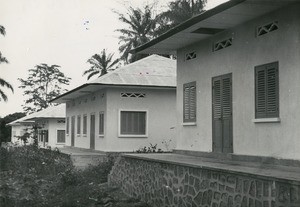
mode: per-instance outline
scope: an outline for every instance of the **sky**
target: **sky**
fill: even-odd
[[[23,112],[22,105],[24,103],[23,90],[19,88],[20,83],[17,78],[27,79],[28,75],[28,70],[41,63],[45,63],[49,65],[57,64],[61,66],[60,70],[68,77],[72,78],[70,85],[66,87],[69,90],[86,83],[86,77],[82,76],[83,71],[90,67],[85,61],[96,53],[100,53],[104,49],[115,54],[115,58],[119,57],[118,48],[118,37],[119,33],[114,30],[125,27],[118,19],[118,15],[114,11],[125,13],[127,6],[140,7],[150,3],[157,2],[156,6],[158,10],[166,10],[167,4],[170,0],[25,0],[0,0],[0,24],[6,28],[6,36],[0,35],[0,50],[3,56],[9,60],[9,64],[4,63],[0,64],[0,77],[10,83],[14,89],[14,93],[5,88],[1,89],[7,94],[8,98],[7,102],[0,101],[0,117],[17,112]],[[207,0],[206,10],[213,8],[226,0]]]

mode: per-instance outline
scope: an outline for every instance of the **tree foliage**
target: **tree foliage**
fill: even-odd
[[[4,117],[5,118],[0,118],[0,143],[3,142],[9,142],[11,137],[11,126],[9,126],[5,125],[11,122],[21,118],[25,116],[26,114],[22,112],[15,112],[17,113],[10,114]]]
[[[169,3],[167,11],[162,12],[156,15],[157,11],[155,11],[153,6],[148,5],[142,8],[143,9],[137,8],[129,7],[126,13],[124,14],[116,12],[119,16],[120,21],[125,24],[125,28],[116,30],[116,31],[122,33],[119,37],[119,50],[121,54],[121,59],[126,61],[126,63],[133,62],[149,55],[145,54],[130,54],[129,51],[141,45],[146,43],[186,20],[202,12],[207,0],[176,0]]]
[[[203,9],[207,1],[208,0],[177,0],[170,2],[168,5],[168,10],[164,12],[161,13],[160,18],[160,26],[157,33],[161,34],[194,16],[199,14],[203,12],[204,11]]]
[[[153,10],[151,6],[148,5],[143,8],[144,9],[129,7],[126,14],[124,14],[117,12],[120,21],[126,25],[126,28],[115,30],[121,33],[119,37],[119,43],[120,45],[119,50],[121,54],[121,59],[125,61],[126,63],[130,63],[140,59],[148,55],[134,54],[130,55],[129,51],[151,40],[155,36],[158,25],[157,24],[159,16],[154,14]]]
[[[69,85],[71,78],[67,77],[59,70],[60,66],[56,65],[52,65],[50,66],[43,63],[39,65],[36,65],[33,69],[29,69],[29,74],[26,80],[21,78],[18,79],[22,84],[18,87],[24,89],[23,95],[27,98],[23,106],[23,110],[28,113],[36,112],[46,108],[53,104],[49,102],[52,99],[67,91],[67,90],[63,89],[61,85]]]
[[[14,92],[12,85],[0,77],[0,87],[5,87],[9,89],[13,92]],[[6,101],[8,100],[7,96],[4,91],[0,88],[0,102],[1,100]],[[8,63],[8,60],[3,56],[1,52],[0,53],[0,64],[3,63]],[[0,27],[0,34],[4,36],[6,33],[5,26],[4,28],[1,24]]]
[[[117,64],[119,61],[119,59],[115,59],[115,60],[112,59],[114,54],[112,53],[107,53],[105,49],[103,49],[100,54],[95,54],[90,58],[86,61],[92,66],[90,68],[84,71],[83,76],[85,75],[89,75],[87,76],[87,80],[96,75],[99,77],[105,74],[110,70],[114,70],[117,65]]]

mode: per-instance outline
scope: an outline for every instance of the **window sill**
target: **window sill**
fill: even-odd
[[[104,138],[104,134],[102,134],[97,136],[99,136],[99,138]]]
[[[281,119],[279,118],[260,118],[256,119],[252,119],[252,122],[257,123],[277,123],[281,122]]]
[[[147,135],[120,135],[117,137],[122,138],[146,138],[149,136]]]
[[[185,122],[187,123],[182,123],[183,126],[196,126],[198,124],[195,122]]]
[[[56,143],[56,145],[65,145],[65,143],[59,142],[61,143]]]
[[[77,137],[80,137],[81,135],[82,134],[77,134]]]
[[[85,137],[88,135],[86,134],[84,134],[81,136]]]

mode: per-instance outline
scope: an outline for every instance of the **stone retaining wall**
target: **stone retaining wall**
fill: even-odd
[[[256,176],[252,176],[240,173],[227,172],[220,170],[216,170],[164,163],[131,158],[124,156],[118,158],[109,176],[109,185],[122,188],[123,192],[130,196],[135,197],[147,202],[154,207],[163,207],[167,206],[176,207],[192,207],[196,206],[211,207],[300,207],[300,184],[282,180],[278,180]]]

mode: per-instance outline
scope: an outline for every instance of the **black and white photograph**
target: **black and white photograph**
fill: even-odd
[[[300,0],[0,0],[0,207],[300,207],[300,68]]]

